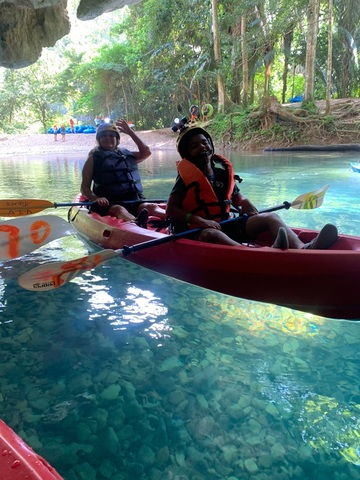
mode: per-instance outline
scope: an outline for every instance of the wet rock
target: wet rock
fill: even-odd
[[[110,385],[101,392],[101,398],[104,400],[111,401],[117,399],[121,390],[121,389],[120,385]]]
[[[246,459],[244,462],[244,466],[247,471],[251,474],[253,474],[257,472],[258,471],[258,467],[254,459],[250,458],[251,459]]]
[[[92,382],[91,378],[89,374],[85,372],[75,376],[71,378],[67,386],[68,387],[68,391],[72,394],[77,394],[82,392],[89,388],[92,384]]]
[[[168,397],[171,404],[175,406],[178,405],[186,399],[186,395],[185,394],[182,390],[178,389],[169,394],[169,397]]]
[[[170,452],[168,447],[167,446],[163,446],[165,447],[160,448],[158,452],[156,454],[156,462],[158,465],[162,465],[167,463],[169,461],[170,457]]]
[[[101,435],[102,442],[101,442],[104,449],[104,450],[109,452],[115,455],[119,450],[120,449],[120,445],[119,440],[113,428],[109,427],[109,429],[108,427],[102,436]]]
[[[113,474],[116,469],[116,468],[113,462],[112,462],[108,459],[104,459],[99,468],[99,473],[104,477],[107,479],[112,480],[113,478]]]
[[[154,435],[152,439],[152,444],[159,447],[163,447],[167,445],[168,441],[167,431],[166,430],[166,426],[162,418],[161,419],[160,417],[159,422]]]
[[[155,462],[155,454],[153,450],[147,445],[142,445],[137,454],[137,457],[140,462],[147,467],[153,465]]]

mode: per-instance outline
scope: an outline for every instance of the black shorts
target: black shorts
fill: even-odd
[[[248,242],[249,239],[246,233],[246,224],[249,218],[246,214],[242,216],[232,220],[227,223],[221,225],[221,231],[227,235],[233,240],[239,243]]]

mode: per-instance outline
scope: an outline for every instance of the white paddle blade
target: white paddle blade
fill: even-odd
[[[62,218],[52,215],[43,215],[45,216],[23,217],[16,218],[8,221],[0,222],[0,261],[9,260],[15,258],[20,257],[33,251],[52,241],[67,235],[75,235],[76,231],[71,225]]]
[[[49,291],[61,287],[83,272],[91,270],[103,262],[111,259],[117,256],[121,255],[121,250],[114,251],[116,250],[106,249],[88,256],[65,262],[56,262],[43,264],[33,269],[19,277],[18,281],[21,287],[27,290],[34,291]]]
[[[313,209],[318,208],[322,205],[325,194],[329,187],[327,184],[326,186],[320,189],[315,191],[309,192],[298,197],[291,203],[291,207],[297,209]]]

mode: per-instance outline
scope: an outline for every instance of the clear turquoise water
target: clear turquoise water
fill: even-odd
[[[344,479],[360,479],[360,412],[358,323],[332,320],[274,306],[225,296],[182,283],[137,267],[122,259],[113,260],[83,275],[65,287],[51,292],[34,293],[22,290],[17,283],[17,277],[42,262],[75,258],[87,254],[87,248],[76,236],[56,241],[25,257],[0,264],[1,418],[68,480],[134,480]],[[281,215],[290,225],[319,228],[328,221],[334,222],[343,233],[360,235],[360,220],[358,209],[360,175],[350,171],[348,162],[357,160],[356,154],[271,154],[242,156],[227,153],[244,181],[241,188],[260,209],[295,199],[300,194],[330,184],[323,207],[314,211],[282,210]],[[78,191],[83,157],[49,156],[0,158],[0,198],[41,198],[55,202],[70,201]],[[176,155],[157,154],[141,168],[148,198],[166,197],[174,181]],[[66,209],[48,209],[43,214],[57,214],[66,219]]]

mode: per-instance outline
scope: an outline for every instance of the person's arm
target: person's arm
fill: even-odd
[[[138,148],[138,151],[132,151],[131,153],[136,159],[138,163],[142,162],[146,159],[151,155],[151,151],[149,147],[143,142],[131,128],[124,119],[119,119],[121,120],[116,121],[116,125],[122,133],[129,135],[134,142]]]
[[[101,206],[105,206],[109,205],[109,201],[104,197],[97,197],[93,192],[91,188],[92,184],[93,170],[93,158],[92,153],[90,153],[84,165],[82,172],[81,193],[90,201],[97,202]]]
[[[239,192],[237,192],[234,196],[233,194],[232,200],[233,204],[241,208],[242,213],[251,216],[256,215],[259,213],[257,209],[248,198],[244,196]]]
[[[196,215],[191,214],[183,210],[181,206],[183,198],[181,194],[173,191],[170,195],[167,204],[166,212],[168,216],[177,220],[181,222],[186,223],[188,227],[193,228],[203,228],[201,229],[210,228],[221,229],[220,225],[216,222],[212,220],[208,220]]]

